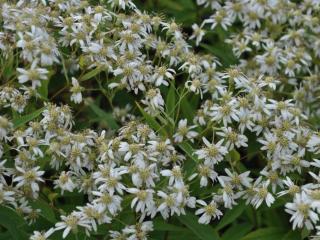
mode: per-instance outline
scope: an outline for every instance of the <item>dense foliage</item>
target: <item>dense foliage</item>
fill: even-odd
[[[229,1],[207,0],[153,0],[146,1],[116,0],[87,1],[77,0],[28,0],[10,1],[0,0],[0,216],[0,239],[29,239],[33,240],[60,239],[137,239],[266,240],[271,239],[294,240],[320,236],[320,169],[319,98],[320,75],[318,65],[320,61],[320,0],[293,1],[285,0],[241,0]]]

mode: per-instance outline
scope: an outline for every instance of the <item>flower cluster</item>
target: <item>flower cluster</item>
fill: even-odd
[[[38,229],[30,236],[31,240],[47,239],[60,232],[65,239],[69,234],[95,234],[101,225],[109,225],[109,239],[146,239],[153,230],[153,218],[165,220],[191,212],[198,217],[198,223],[207,224],[223,217],[225,211],[234,207],[242,201],[256,209],[263,205],[269,207],[279,198],[285,199],[284,211],[290,214],[293,229],[305,227],[310,230],[320,229],[320,162],[317,158],[320,151],[320,136],[317,131],[319,112],[319,74],[317,65],[320,55],[318,47],[320,1],[308,0],[297,3],[288,0],[270,1],[254,1],[248,0],[226,1],[197,0],[198,4],[212,9],[213,15],[200,26],[192,24],[193,33],[190,37],[198,46],[206,37],[204,27],[210,24],[212,31],[232,30],[226,41],[239,61],[237,65],[226,68],[222,60],[211,54],[199,54],[185,38],[181,27],[173,20],[167,21],[161,16],[140,11],[131,0],[108,0],[97,6],[81,0],[22,0],[18,1],[1,1],[0,57],[3,68],[0,72],[1,85],[0,92],[0,204],[17,210],[32,224],[42,213],[34,203],[37,199],[50,202],[60,219],[48,229]],[[73,209],[59,209],[58,202],[74,192],[83,197],[83,202],[73,205]],[[127,210],[134,212],[134,218],[123,223],[118,217]],[[91,109],[108,127],[93,120],[83,109]],[[259,165],[252,168],[251,160],[259,158]],[[113,228],[115,221],[121,221],[122,228]],[[241,26],[234,31],[233,24]],[[297,173],[306,178],[296,178]],[[98,107],[102,97],[105,101]]]

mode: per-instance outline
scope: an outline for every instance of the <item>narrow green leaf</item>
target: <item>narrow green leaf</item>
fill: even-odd
[[[186,161],[184,165],[184,170],[188,178],[190,176],[194,173],[194,170],[197,166],[198,160],[196,156],[194,154],[195,150],[193,148],[190,144],[186,142],[183,142],[178,145],[180,149],[181,149],[185,152],[187,156],[193,160],[194,161]]]
[[[298,231],[289,231],[288,233],[284,235],[284,237],[280,240],[300,240],[302,239],[300,235],[302,234]]]
[[[56,218],[53,210],[48,203],[40,199],[38,199],[33,202],[30,202],[30,205],[35,209],[39,209],[42,211],[39,214],[44,217],[44,218],[50,222],[55,223],[56,223],[57,219]]]
[[[43,80],[42,82],[41,80],[41,85],[37,90],[37,91],[43,99],[48,100],[48,90],[49,80]]]
[[[101,121],[105,122],[111,129],[118,129],[119,127],[112,115],[111,113],[108,113],[103,110],[94,103],[90,103],[89,106],[92,111],[101,119]]]
[[[180,4],[174,1],[168,0],[169,1],[165,1],[161,0],[164,1],[161,3],[165,4],[165,7],[169,9],[172,9],[176,11],[182,11],[184,10],[183,5]]]
[[[250,233],[241,239],[242,240],[268,240],[281,239],[286,233],[286,229],[274,227],[269,227],[271,228],[265,228],[259,229],[255,231]]]
[[[25,221],[22,217],[23,216],[18,215],[17,212],[10,208],[4,206],[0,206],[0,225],[1,225],[7,229],[11,236],[11,237],[6,239],[21,240],[28,239],[28,237],[25,231],[23,231],[23,227],[27,226],[26,222]]]
[[[99,74],[102,70],[101,68],[96,68],[92,70],[83,75],[80,79],[80,81],[85,81],[90,79],[94,77]]]
[[[195,110],[191,104],[190,105],[189,99],[185,98],[183,100],[182,98],[181,104],[181,108],[183,115],[183,117],[187,118],[188,122],[192,122],[193,118],[194,118],[194,114]]]
[[[178,145],[192,160],[194,160],[197,164],[198,160],[194,154],[195,151],[191,145],[187,142],[183,142]]]
[[[234,162],[238,162],[239,161],[241,157],[239,153],[239,152],[234,149],[230,151],[229,154],[231,158],[232,161]]]
[[[200,224],[198,223],[198,219],[195,215],[188,212],[187,211],[186,215],[181,215],[177,217],[180,222],[182,223],[196,235],[199,239],[204,240],[218,240],[220,239],[218,234],[211,226],[207,225]]]
[[[144,109],[137,103],[136,103],[142,115],[145,119],[146,121],[152,129],[162,134],[162,135],[166,135],[166,132],[164,128],[156,121],[154,117],[151,116],[151,115],[144,111]]]
[[[2,64],[3,68],[3,74],[5,78],[9,79],[14,73],[15,72],[13,64],[14,64],[14,55],[11,51],[8,57],[5,62],[4,67]]]
[[[213,45],[209,45],[204,43],[201,43],[200,46],[212,53],[221,59],[223,64],[227,67],[228,66],[237,63],[237,60],[233,54],[233,53],[230,47],[226,44],[222,42],[218,42]]]
[[[171,81],[171,85],[167,94],[166,101],[166,113],[173,119],[174,119],[175,113],[176,99],[174,83],[172,82]]]
[[[194,234],[187,229],[186,228],[184,232],[169,232],[167,236],[166,236],[167,238],[164,237],[160,238],[159,237],[152,239],[155,240],[163,239],[174,240],[198,240],[199,238]]]
[[[43,112],[44,108],[45,107],[41,108],[29,114],[13,119],[13,122],[14,128],[17,128],[21,126],[30,121],[31,121],[37,117]]]
[[[235,223],[235,224],[227,229],[224,233],[222,237],[222,240],[239,239],[249,233],[253,226],[252,224],[248,223],[239,224]]]
[[[240,203],[232,209],[231,209],[227,211],[226,212],[223,217],[219,222],[219,223],[215,228],[217,231],[221,229],[229,224],[233,222],[242,214],[246,207],[244,203]]]
[[[162,219],[158,218],[160,219],[155,219],[153,220],[154,228],[155,231],[171,231],[169,232],[176,231],[181,232],[185,231],[185,228],[176,226],[172,224],[167,223]]]
[[[310,230],[309,230],[305,227],[304,227],[301,233],[301,238],[303,239],[307,238],[310,234]]]

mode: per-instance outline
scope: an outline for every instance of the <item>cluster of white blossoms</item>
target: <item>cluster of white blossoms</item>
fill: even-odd
[[[122,211],[129,209],[135,213],[137,222],[109,232],[110,239],[147,239],[153,228],[152,220],[158,216],[166,220],[171,217],[183,215],[190,211],[199,217],[199,223],[207,224],[222,217],[224,212],[243,201],[257,208],[264,204],[269,207],[279,198],[285,198],[284,211],[290,214],[293,228],[320,229],[320,160],[316,159],[320,151],[320,136],[315,130],[320,124],[314,122],[319,116],[319,73],[318,69],[320,38],[320,0],[307,0],[296,3],[286,0],[251,1],[247,0],[227,1],[197,0],[198,4],[211,8],[214,13],[199,26],[194,23],[192,39],[199,45],[205,36],[204,27],[232,29],[227,43],[231,46],[240,63],[225,70],[215,56],[198,54],[186,40],[180,26],[174,21],[165,21],[162,16],[148,14],[137,9],[132,0],[109,0],[100,5],[93,5],[81,0],[34,0],[0,1],[0,54],[1,61],[0,80],[0,204],[19,210],[28,221],[34,222],[40,211],[29,203],[41,197],[48,188],[62,198],[67,192],[78,192],[85,196],[86,203],[62,214],[59,221],[48,230],[40,229],[30,236],[31,240],[49,239],[54,232],[61,231],[63,238],[82,231],[89,235],[95,233],[102,224],[112,225]],[[116,131],[109,129],[83,129],[77,125],[77,116],[66,103],[70,104],[74,110],[87,107],[98,94],[105,97],[120,128]],[[198,99],[197,112],[191,118],[180,113],[191,110],[180,104],[187,99]],[[258,146],[254,154],[260,164],[254,172],[250,167],[249,145]],[[121,105],[116,96],[124,92],[134,100]],[[62,89],[48,97],[48,90],[54,81]],[[170,103],[166,100],[170,94],[176,95],[176,101]],[[203,188],[200,195],[193,188]],[[66,94],[67,98],[56,98],[60,94]],[[299,173],[302,179],[294,178]]]
[[[285,94],[289,92],[294,100],[296,105],[305,110],[305,114],[312,115],[319,115],[319,103],[317,103],[318,91],[318,77],[319,71],[316,61],[320,56],[320,52],[319,48],[320,44],[319,35],[320,32],[319,17],[320,0],[314,0],[293,1],[285,0],[264,0],[260,1],[248,0],[223,1],[207,0],[197,0],[198,4],[211,10],[212,15],[207,19],[204,20],[200,26],[195,23],[192,27],[194,32],[190,39],[197,39],[197,45],[201,42],[206,32],[211,32],[205,28],[214,29],[220,29],[228,30],[227,38],[225,42],[231,45],[233,52],[239,59],[238,69],[249,77],[257,77],[262,73],[266,78],[263,85],[268,85],[275,89],[278,82],[279,84],[278,90],[281,90],[281,94]]]

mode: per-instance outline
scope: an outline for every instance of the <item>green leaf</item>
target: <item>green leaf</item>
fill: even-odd
[[[17,128],[21,126],[30,121],[31,121],[37,117],[43,112],[44,108],[45,107],[41,108],[29,114],[13,119],[13,122],[14,128]]]
[[[181,232],[185,231],[185,228],[176,226],[176,225],[171,224],[167,223],[162,219],[160,218],[156,218],[158,219],[154,219],[153,222],[155,231],[171,231],[169,232],[176,231]]]
[[[111,129],[115,129],[115,130],[119,128],[118,124],[116,122],[111,113],[108,113],[103,110],[94,103],[90,103],[89,106],[92,111],[99,117],[101,121],[105,122]]]
[[[42,211],[38,214],[40,215],[50,222],[52,223],[56,223],[57,219],[56,220],[55,214],[51,206],[46,202],[43,200],[39,199],[29,203],[35,209],[39,209]]]
[[[231,209],[227,211],[226,212],[223,217],[219,222],[217,226],[215,228],[217,231],[221,229],[229,224],[233,222],[242,214],[246,207],[247,206],[243,203],[240,203],[232,209]]]
[[[246,223],[240,224],[234,223],[236,224],[228,228],[225,232],[222,237],[222,240],[239,239],[247,234],[253,227],[253,225],[249,223]]]
[[[190,104],[189,99],[185,98],[183,98],[181,102],[181,109],[184,117],[187,118],[188,122],[192,122],[193,118],[194,118],[194,114],[195,110],[194,107]]]
[[[0,238],[3,239],[8,239],[21,240],[28,239],[27,233],[22,228],[27,226],[27,225],[25,221],[22,217],[23,216],[18,215],[17,212],[10,208],[4,206],[0,206],[0,225],[1,225],[7,229],[11,236],[11,238]]]
[[[191,145],[187,142],[183,142],[178,145],[192,160],[194,160],[197,164],[198,160],[197,158],[194,154],[195,151]]]
[[[11,52],[10,52],[6,60],[5,59],[5,64],[2,63],[3,74],[6,79],[9,79],[15,72],[14,66],[14,62],[15,58],[13,53]]]
[[[152,240],[166,239],[171,240],[198,240],[199,238],[187,229],[186,228],[184,232],[168,232],[168,235],[163,237],[156,237]]]
[[[303,229],[301,233],[301,238],[303,239],[307,238],[310,234],[310,229],[309,231],[306,227],[304,228]]]
[[[222,42],[216,42],[216,43],[212,45],[204,44],[206,43],[201,43],[200,46],[212,53],[220,59],[221,59],[224,66],[227,67],[230,65],[237,63],[237,60],[233,54],[232,49],[230,49],[230,46]]]
[[[298,231],[289,231],[288,233],[284,235],[284,237],[280,240],[300,240],[302,239],[300,235],[301,233]]]
[[[41,80],[41,85],[37,90],[37,91],[43,99],[48,100],[48,90],[49,80],[43,80],[42,82]]]
[[[234,149],[230,151],[229,154],[231,158],[232,161],[234,162],[238,162],[239,161],[241,157],[239,153],[239,152]]]
[[[151,115],[144,111],[144,110],[136,101],[136,105],[137,103],[138,108],[148,124],[149,124],[150,127],[157,132],[158,132],[164,136],[167,135],[165,129],[156,121],[154,117],[151,116]]]
[[[181,215],[177,217],[180,222],[182,223],[196,235],[199,239],[204,240],[218,240],[220,239],[218,234],[211,226],[207,225],[200,224],[198,223],[198,219],[195,215],[188,212],[187,211],[186,215]]]
[[[173,120],[175,115],[176,100],[175,89],[174,84],[175,83],[171,82],[171,85],[168,92],[166,99],[166,112],[170,118],[171,117]]]
[[[176,11],[182,11],[184,10],[183,5],[180,4],[174,1],[168,0],[169,1],[165,1],[165,5],[167,9],[168,8],[172,9]]]
[[[194,161],[186,161],[184,165],[184,171],[188,177],[194,173],[194,170],[197,166],[198,161],[197,157],[193,154],[195,151],[192,146],[188,143],[187,142],[183,142],[178,145],[181,150],[182,148],[183,152],[185,152],[187,156],[193,160]]]
[[[85,81],[90,79],[94,77],[99,74],[102,70],[101,68],[96,68],[88,72],[81,77],[79,81]]]
[[[265,228],[259,229],[255,231],[250,233],[241,239],[242,240],[268,240],[281,239],[284,235],[286,233],[286,229],[274,227],[269,227],[271,228]]]

